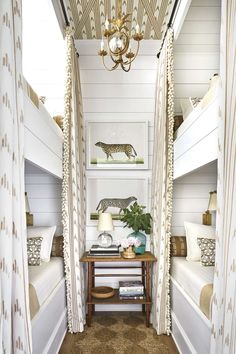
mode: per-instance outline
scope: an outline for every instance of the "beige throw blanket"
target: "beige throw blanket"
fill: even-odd
[[[206,284],[202,289],[200,297],[200,308],[202,311],[206,316],[209,320],[211,317],[211,302],[213,290],[213,284]]]
[[[29,284],[29,298],[30,310],[31,320],[34,317],[39,310],[40,307],[38,299],[35,288],[34,287],[32,284]]]

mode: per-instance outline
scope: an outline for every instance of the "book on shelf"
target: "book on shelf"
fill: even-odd
[[[101,251],[108,252],[119,252],[119,246],[118,246],[114,244],[110,245],[112,246],[106,247],[102,247],[99,245],[95,244],[91,247],[90,251],[95,252],[103,252]]]
[[[144,295],[129,296],[125,296],[121,295],[119,296],[120,300],[140,300],[144,299]]]
[[[91,252],[89,251],[87,255],[88,257],[107,258],[121,258],[121,254],[118,252],[110,253],[100,252],[102,253],[97,253]]]
[[[133,291],[119,291],[119,295],[122,296],[136,296],[140,295],[140,296],[144,294],[144,289],[136,289]]]
[[[107,247],[102,247],[98,245],[94,244],[91,248],[88,254],[88,256],[93,257],[121,257],[119,250],[119,248],[117,245],[113,244],[111,246]]]
[[[142,281],[138,280],[129,280],[127,281],[119,281],[119,288],[128,288],[139,287],[143,287],[143,285]]]
[[[128,297],[129,296],[143,296],[144,292],[144,287],[141,281],[138,281],[135,280],[131,281],[120,281],[119,284],[119,295],[122,296]]]

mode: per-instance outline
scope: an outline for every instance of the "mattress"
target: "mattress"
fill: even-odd
[[[172,257],[171,268],[171,275],[175,280],[184,290],[190,297],[194,302],[204,313],[209,319],[210,313],[212,290],[212,286],[214,274],[214,266],[209,266],[207,267],[201,266],[200,262],[186,261],[185,257]]]
[[[63,277],[64,277],[64,271],[63,258],[59,257],[52,257],[50,262],[44,262],[39,266],[29,266],[29,281],[30,301],[31,319],[34,316],[42,305],[47,299]]]

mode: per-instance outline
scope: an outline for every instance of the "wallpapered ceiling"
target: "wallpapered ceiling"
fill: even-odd
[[[98,39],[102,38],[102,32],[104,28],[105,18],[114,18],[117,16],[118,0],[64,0],[65,6],[70,24],[75,31],[75,39]],[[135,27],[138,22],[145,39],[161,39],[163,33],[165,32],[174,2],[174,0],[122,0],[122,10],[123,14],[130,13],[131,15],[130,19],[132,23],[128,23],[128,27],[131,31],[132,36],[135,32]]]

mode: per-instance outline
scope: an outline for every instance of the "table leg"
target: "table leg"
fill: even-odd
[[[94,262],[92,262],[92,287],[95,287],[95,271]],[[95,304],[93,304],[92,307],[92,313],[96,312],[95,311]]]
[[[151,285],[150,278],[150,269],[151,267],[150,262],[146,262],[146,299],[149,303],[150,301],[150,290],[151,292],[150,285]],[[150,304],[146,304],[146,326],[149,327],[150,321]]]
[[[93,267],[92,262],[88,262],[88,312],[87,325],[89,326],[91,325],[92,313],[92,303],[91,305],[92,297],[91,293],[92,285],[92,277]]]
[[[145,264],[146,263],[142,262],[142,283],[146,289],[145,282]],[[142,311],[144,314],[145,310],[145,304],[142,304]]]

